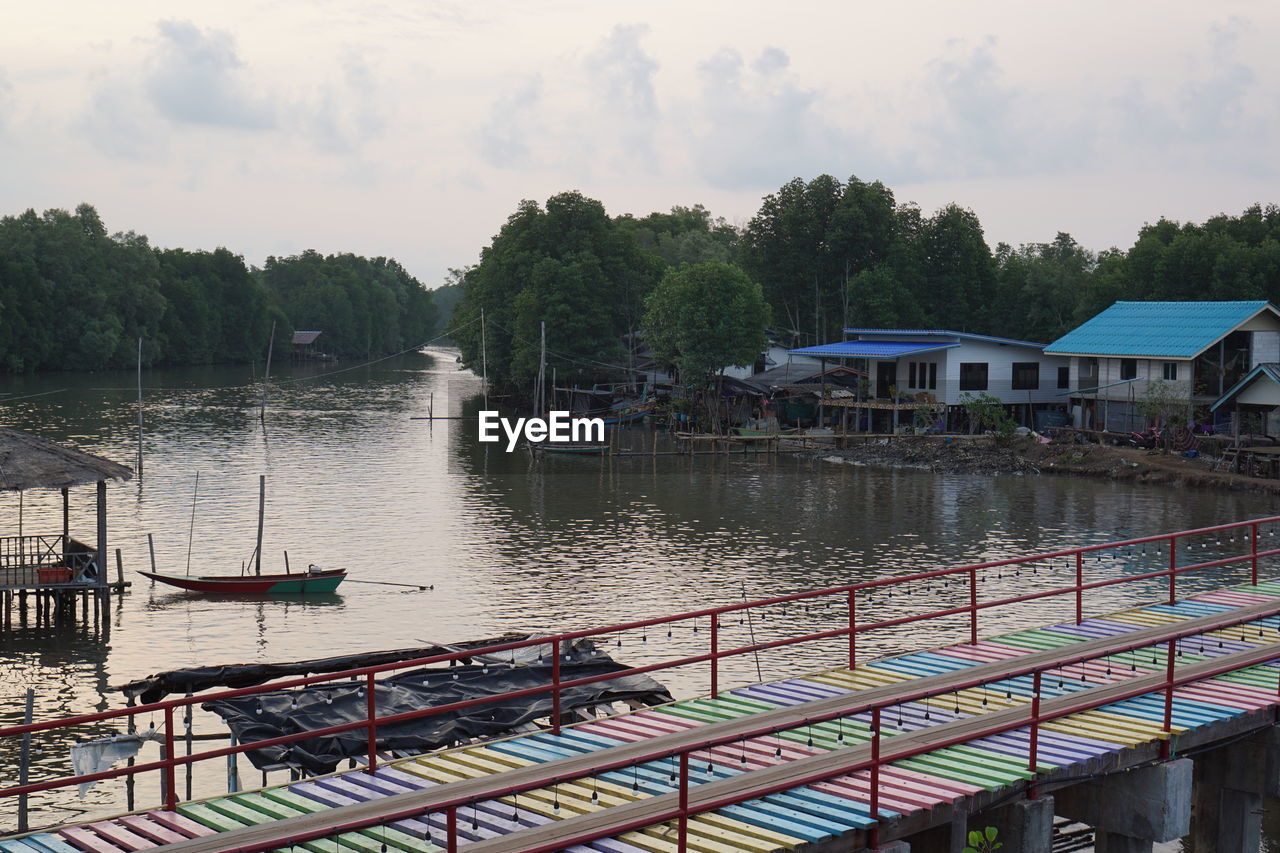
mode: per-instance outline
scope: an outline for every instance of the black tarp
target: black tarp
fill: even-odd
[[[437,645],[405,649],[371,652],[284,663],[265,663],[218,665],[188,668],[157,673],[122,685],[118,688],[128,697],[137,699],[144,704],[158,701],[171,694],[187,694],[215,688],[241,688],[259,685],[276,679],[342,671],[441,655],[451,652],[528,639],[528,634],[508,634],[495,638],[464,642],[449,646]],[[515,650],[518,661],[537,654],[537,646]],[[503,652],[505,658],[512,652]]]
[[[530,721],[551,716],[551,692],[514,700],[502,698],[504,694],[552,683],[550,662],[525,664],[492,663],[412,670],[376,682],[376,713],[380,717],[491,696],[495,700],[462,710],[377,727],[378,751],[399,750],[420,752],[501,734]],[[220,715],[243,744],[365,719],[367,699],[362,681],[313,686],[297,690],[277,691],[203,704],[203,708]],[[560,665],[561,682],[615,672],[619,677],[561,691],[561,711],[616,701],[636,700],[652,704],[672,700],[663,685],[643,674],[629,674],[630,669],[589,648],[575,648]],[[332,772],[343,759],[367,754],[367,731],[358,730],[258,749],[246,753],[256,768],[291,765],[313,774]]]

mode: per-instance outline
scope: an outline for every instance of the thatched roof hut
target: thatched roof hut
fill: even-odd
[[[0,490],[24,490],[38,488],[62,488],[110,480],[130,480],[133,474],[130,468],[107,459],[13,429],[0,427]]]

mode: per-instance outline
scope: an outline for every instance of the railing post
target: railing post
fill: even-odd
[[[856,591],[852,589],[848,591],[847,599],[848,615],[848,669],[853,670],[856,665]]]
[[[457,853],[458,845],[458,835],[457,806],[450,806],[447,811],[446,816],[446,847],[447,853]]]
[[[1028,790],[1028,799],[1036,799],[1037,795],[1034,777],[1038,771],[1038,733],[1040,709],[1042,676],[1038,669],[1033,676],[1033,690],[1031,706],[1031,719],[1029,737],[1028,771],[1032,774],[1033,778]]]
[[[558,735],[560,731],[561,703],[560,684],[560,643],[558,638],[553,638],[551,642],[552,660],[552,712],[551,729],[552,733]]]
[[[872,763],[870,768],[869,787],[869,817],[876,822],[870,829],[870,845],[873,849],[878,845],[879,811],[879,781],[880,759],[881,717],[881,708],[877,706],[872,709],[871,716],[871,755]]]
[[[1251,532],[1251,583],[1256,586],[1258,583],[1258,526],[1256,522],[1250,524]]]
[[[1165,737],[1161,744],[1161,759],[1169,758],[1172,721],[1172,710],[1175,655],[1177,640],[1172,639],[1167,642],[1166,679],[1163,721],[1163,729]]]
[[[367,696],[366,708],[367,714],[367,772],[372,773],[377,770],[377,741],[376,720],[377,716],[375,686],[375,681],[373,673],[368,673],[366,686]]]
[[[164,713],[164,722],[165,732],[164,739],[166,764],[162,771],[163,775],[165,809],[172,812],[176,810],[177,802],[176,777],[173,763],[176,753],[174,733],[174,721],[173,708],[170,704],[165,706]]]
[[[1172,605],[1176,603],[1176,536],[1169,536],[1169,570],[1168,593],[1168,604]]]
[[[1076,620],[1076,624],[1081,624],[1083,620],[1083,552],[1077,551],[1075,555],[1076,585],[1075,583],[1076,601],[1076,612],[1075,616]]]
[[[719,614],[713,613],[710,617],[710,637],[711,661],[711,694],[713,698],[718,698],[719,693],[718,674],[719,662],[718,651],[718,642]]]
[[[972,568],[969,573],[970,636],[970,644],[975,646],[978,642],[978,619],[977,596],[977,583],[978,579],[977,568]]]
[[[688,750],[680,753],[679,766],[679,805],[678,834],[677,843],[678,853],[686,853],[687,849],[688,823],[689,769],[689,755]]]

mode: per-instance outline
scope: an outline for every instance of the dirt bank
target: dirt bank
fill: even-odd
[[[1100,445],[1040,444],[1031,439],[1016,439],[1008,447],[998,447],[988,438],[897,437],[874,439],[866,443],[818,452],[818,457],[835,463],[910,468],[950,473],[1023,474],[1063,474],[1187,487],[1202,487],[1280,494],[1280,481],[1243,476],[1227,471],[1212,471],[1213,460],[1205,457],[1189,459],[1177,454],[1164,454],[1140,449]]]

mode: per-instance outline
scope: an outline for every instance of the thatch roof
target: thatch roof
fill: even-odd
[[[117,480],[130,480],[133,472],[130,468],[100,457],[17,430],[0,427],[0,490],[25,490],[35,488],[61,488],[112,479]]]

